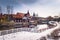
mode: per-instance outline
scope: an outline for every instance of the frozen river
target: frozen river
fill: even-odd
[[[0,36],[0,40],[55,40],[55,39],[50,39],[46,36],[49,35],[55,30],[60,28],[59,26],[60,26],[58,22],[57,25],[57,26],[53,28],[50,28],[50,30],[46,24],[42,25],[38,25],[37,27],[31,29],[30,32],[26,31],[24,31],[13,33],[5,35]],[[57,38],[56,40],[59,40]]]

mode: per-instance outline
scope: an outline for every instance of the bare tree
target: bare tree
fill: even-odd
[[[2,9],[0,5],[0,15],[2,13]]]
[[[8,5],[7,8],[7,12],[8,14],[12,14],[13,12],[13,6]]]
[[[7,8],[8,20],[9,21],[11,19],[12,15],[11,15],[13,12],[13,6],[8,5]]]

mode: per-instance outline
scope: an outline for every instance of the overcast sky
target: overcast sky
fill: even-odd
[[[0,0],[0,6],[2,6],[3,12],[6,13],[6,9],[5,11],[7,5],[10,5],[14,7],[14,13],[19,12],[25,12],[26,13],[29,9],[31,15],[34,11],[37,15],[38,13],[38,16],[46,17],[51,15],[52,16],[59,15],[60,11],[60,0]]]

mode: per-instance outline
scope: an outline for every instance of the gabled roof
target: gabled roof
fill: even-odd
[[[18,13],[15,15],[13,15],[13,18],[23,18],[24,17],[24,13]]]

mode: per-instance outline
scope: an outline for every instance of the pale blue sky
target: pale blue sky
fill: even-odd
[[[37,15],[38,13],[38,16],[46,17],[51,15],[52,16],[58,15],[60,12],[60,0],[0,0],[0,6],[2,6],[3,12],[6,13],[6,9],[5,11],[7,5],[10,5],[14,7],[14,13],[19,12],[25,12],[26,14],[27,10],[29,10],[31,15],[34,11]]]

